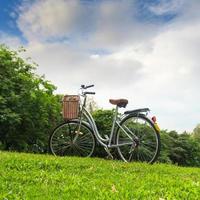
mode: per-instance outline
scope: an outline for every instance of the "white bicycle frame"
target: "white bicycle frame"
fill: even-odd
[[[118,116],[118,106],[116,106],[115,114],[113,120],[112,128],[111,129],[110,136],[106,138],[104,138],[100,135],[95,122],[92,116],[89,111],[85,108],[86,98],[86,96],[84,96],[84,103],[83,103],[81,111],[80,124],[80,126],[82,122],[85,123],[87,123],[93,131],[96,138],[99,143],[106,148],[115,148],[120,146],[129,145],[133,145],[133,137],[137,138],[125,125],[124,128],[120,125],[121,120],[126,116],[124,114],[120,119]],[[120,144],[113,144],[112,142],[116,125],[131,139],[131,142]],[[88,120],[86,121],[84,121],[82,120],[83,116]]]

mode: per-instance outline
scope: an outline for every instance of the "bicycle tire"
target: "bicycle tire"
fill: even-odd
[[[96,141],[92,130],[86,123],[82,122],[81,125],[80,130],[78,133],[78,129],[80,122],[76,120],[70,120],[59,125],[55,128],[49,138],[49,149],[51,154],[58,156],[75,156],[88,157],[92,156],[93,153],[96,145]],[[77,137],[76,139],[75,141],[75,137]]]
[[[132,136],[132,140],[124,132],[118,125],[118,127],[116,131],[115,140],[116,145],[131,142],[133,143],[130,145],[126,145],[117,147],[118,153],[121,159],[126,162],[137,161],[141,162],[145,162],[153,164],[157,159],[159,155],[161,145],[159,132],[154,125],[152,121],[143,114],[139,113],[134,113],[136,114],[131,114],[124,118],[120,123],[120,124],[123,128],[127,127],[131,132],[133,135]],[[133,121],[133,119],[137,119],[137,123]],[[140,121],[146,122],[144,124],[140,123]],[[135,136],[137,136],[137,140],[136,138]],[[146,140],[145,142],[145,138],[146,136]]]

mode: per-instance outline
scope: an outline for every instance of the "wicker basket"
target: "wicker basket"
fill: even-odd
[[[80,97],[77,95],[65,95],[63,99],[63,118],[66,120],[77,119],[78,117],[79,111]]]

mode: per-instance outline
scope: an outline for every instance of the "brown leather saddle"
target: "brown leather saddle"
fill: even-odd
[[[125,108],[128,103],[128,100],[126,99],[109,99],[109,102],[114,105],[118,105],[116,106],[121,107]]]

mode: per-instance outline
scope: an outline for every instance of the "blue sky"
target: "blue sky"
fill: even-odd
[[[7,1],[5,0],[1,0],[0,3],[0,29],[1,31],[5,31],[6,33],[20,36],[21,35],[20,31],[17,26],[15,20],[14,16],[12,16],[12,13],[18,14],[15,11],[20,2],[20,0],[11,0]]]
[[[183,131],[191,131],[200,121],[200,109],[199,78],[200,68],[199,64],[200,40],[200,1],[194,0],[96,0],[0,0],[0,42],[5,44],[15,49],[23,45],[27,50],[22,57],[30,57],[39,64],[37,73],[43,74],[58,87],[56,93],[76,93],[79,85],[93,83],[96,87],[96,94],[95,100],[100,107],[107,108],[112,108],[108,101],[109,98],[125,98],[129,99],[128,109],[143,107],[151,107],[152,114],[156,114],[161,127],[165,129]]]

